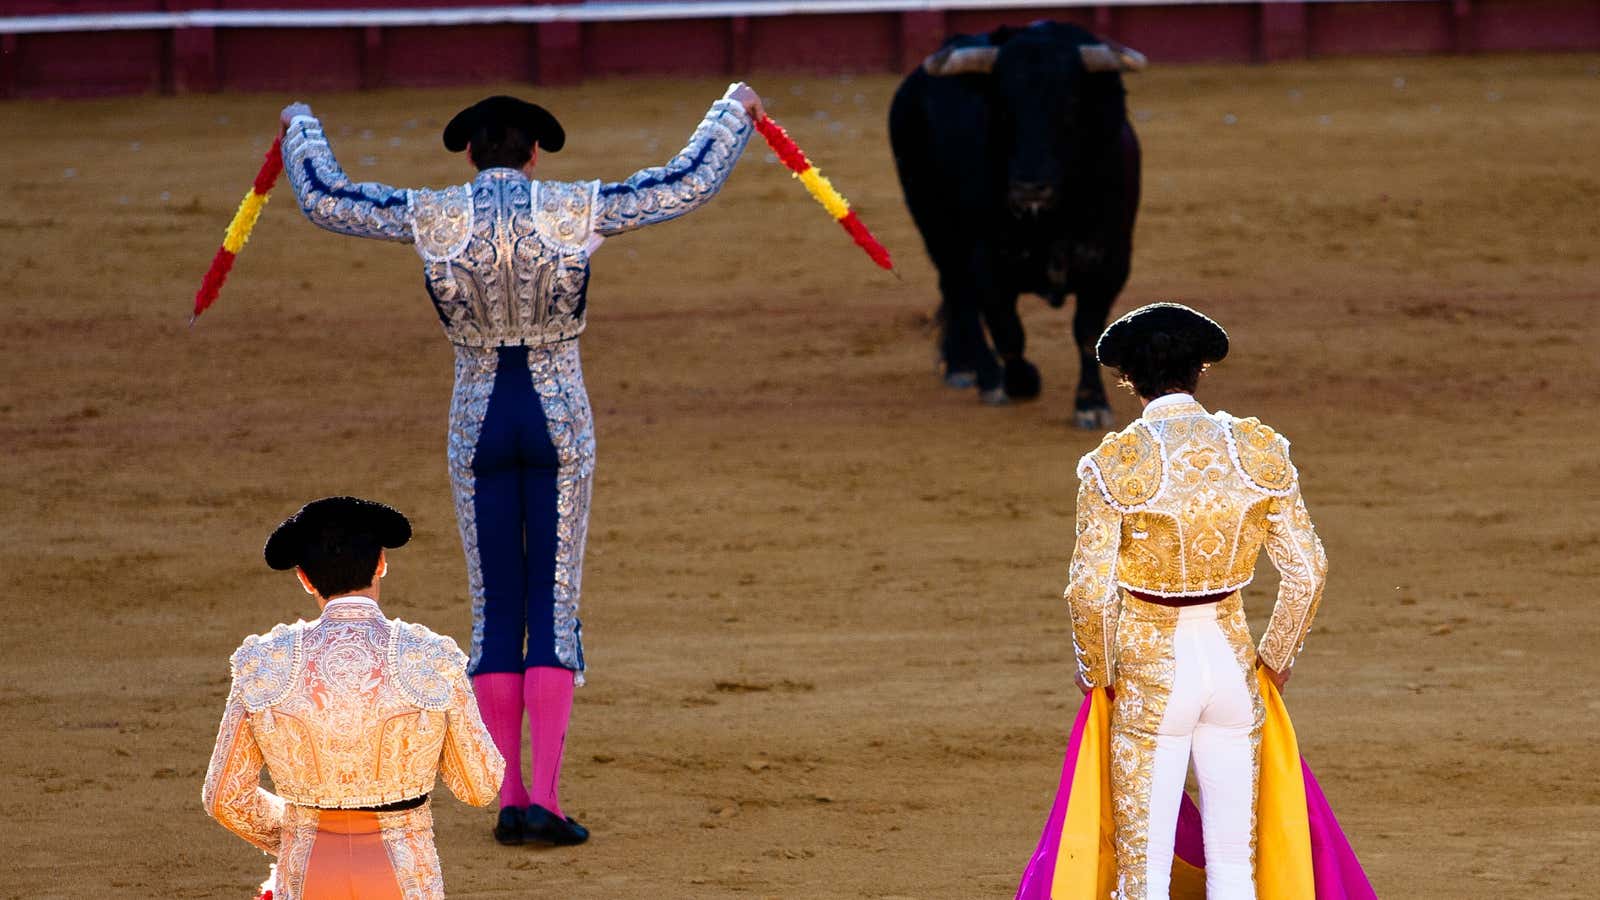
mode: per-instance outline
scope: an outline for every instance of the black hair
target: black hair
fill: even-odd
[[[1193,393],[1206,366],[1203,360],[1203,349],[1192,334],[1157,331],[1125,349],[1118,367],[1122,384],[1129,387],[1143,398],[1152,399],[1171,393]]]
[[[366,588],[374,581],[382,548],[378,539],[367,530],[352,530],[340,524],[328,524],[307,536],[301,552],[299,566],[318,593],[326,599]]]
[[[520,169],[532,159],[535,142],[524,130],[513,127],[506,127],[498,123],[478,125],[470,139],[468,150],[471,160],[480,171],[499,167]]]

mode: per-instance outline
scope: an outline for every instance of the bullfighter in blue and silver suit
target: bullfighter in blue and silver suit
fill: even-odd
[[[590,253],[607,237],[675,218],[706,204],[725,183],[753,132],[754,117],[762,114],[758,95],[738,83],[710,108],[682,151],[667,162],[615,183],[534,181],[530,176],[539,150],[558,151],[566,137],[555,117],[541,107],[508,97],[490,97],[456,115],[444,133],[450,151],[467,150],[479,172],[472,182],[435,191],[350,181],[331,151],[321,123],[303,103],[284,108],[283,155],[286,173],[303,210],[312,223],[341,234],[413,243],[423,262],[426,286],[455,354],[455,380],[449,420],[448,465],[467,568],[473,621],[469,669],[484,719],[507,762],[495,837],[503,843],[581,844],[588,832],[561,811],[557,787],[573,690],[585,671],[579,604],[595,457],[594,419],[583,379],[577,339],[585,328]],[[527,707],[533,755],[531,795],[522,778],[521,722]]]

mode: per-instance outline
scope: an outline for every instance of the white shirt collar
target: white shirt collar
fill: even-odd
[[[357,594],[351,594],[338,597],[328,600],[324,607],[324,612],[336,606],[366,606],[374,610],[380,610],[378,603],[370,597]]]
[[[1190,393],[1173,393],[1151,400],[1146,406],[1143,412],[1147,415],[1167,407],[1187,403],[1192,404],[1197,402]]]
[[[488,179],[518,179],[526,181],[531,181],[528,175],[521,168],[503,167],[492,167],[479,171],[474,181]]]

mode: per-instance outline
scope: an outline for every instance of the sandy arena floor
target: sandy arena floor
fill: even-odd
[[[903,282],[875,270],[761,149],[750,153],[720,200],[691,219],[611,241],[597,254],[584,348],[601,449],[584,606],[591,674],[575,712],[564,798],[596,838],[575,850],[505,849],[489,841],[490,814],[439,796],[439,841],[454,898],[1008,898],[1044,817],[1076,694],[1061,590],[1072,539],[1074,460],[1100,437],[1069,428],[1075,366],[1067,316],[1029,298],[1024,310],[1047,391],[1041,402],[995,410],[943,388],[932,372],[933,275],[901,204],[883,129],[893,78],[806,79],[750,79],[898,256]],[[1204,382],[1201,399],[1289,433],[1333,568],[1327,600],[1288,695],[1302,744],[1385,898],[1593,897],[1599,821],[1600,617],[1589,595],[1600,572],[1600,353],[1600,57],[1340,61],[1261,68],[1160,68],[1129,80],[1147,168],[1133,279],[1117,309],[1168,297],[1196,301],[1233,330],[1236,353]],[[384,605],[464,639],[471,625],[442,453],[452,366],[410,248],[338,238],[307,225],[281,187],[216,309],[188,330],[189,300],[289,96],[7,104],[0,181],[0,442],[0,570],[9,621],[0,640],[2,897],[246,897],[267,861],[202,815],[197,796],[227,684],[226,656],[245,634],[314,611],[289,577],[266,570],[259,549],[271,526],[307,499],[341,491],[383,498],[412,514],[419,536],[395,556]],[[670,156],[724,81],[607,83],[533,93],[567,120],[570,149],[540,164],[546,178],[619,177]],[[484,89],[311,96],[352,175],[420,186],[467,180],[466,162],[438,147],[441,121]],[[1258,629],[1277,582],[1268,573],[1249,594]]]

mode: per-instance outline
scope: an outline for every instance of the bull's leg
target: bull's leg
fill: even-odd
[[[1036,399],[1042,386],[1038,369],[1024,357],[1026,337],[1018,311],[1018,296],[1015,291],[1004,288],[996,288],[985,294],[984,319],[991,340],[1003,366],[1003,387],[1005,396],[1010,399],[1029,400]]]
[[[1120,288],[1120,284],[1112,288],[1101,286],[1079,290],[1073,325],[1074,338],[1080,357],[1080,380],[1075,396],[1075,426],[1086,429],[1109,428],[1113,420],[1095,349],[1096,342],[1107,324],[1111,307]]]
[[[965,388],[975,385],[987,402],[1004,402],[1002,370],[996,361],[984,332],[982,317],[981,273],[986,270],[976,263],[979,254],[973,254],[973,262],[947,273],[941,272],[941,353],[944,361],[946,383],[953,387]]]
[[[979,383],[979,372],[989,354],[982,331],[977,305],[969,296],[952,296],[947,292],[940,314],[940,348],[945,382],[950,388],[963,389],[974,387]]]

